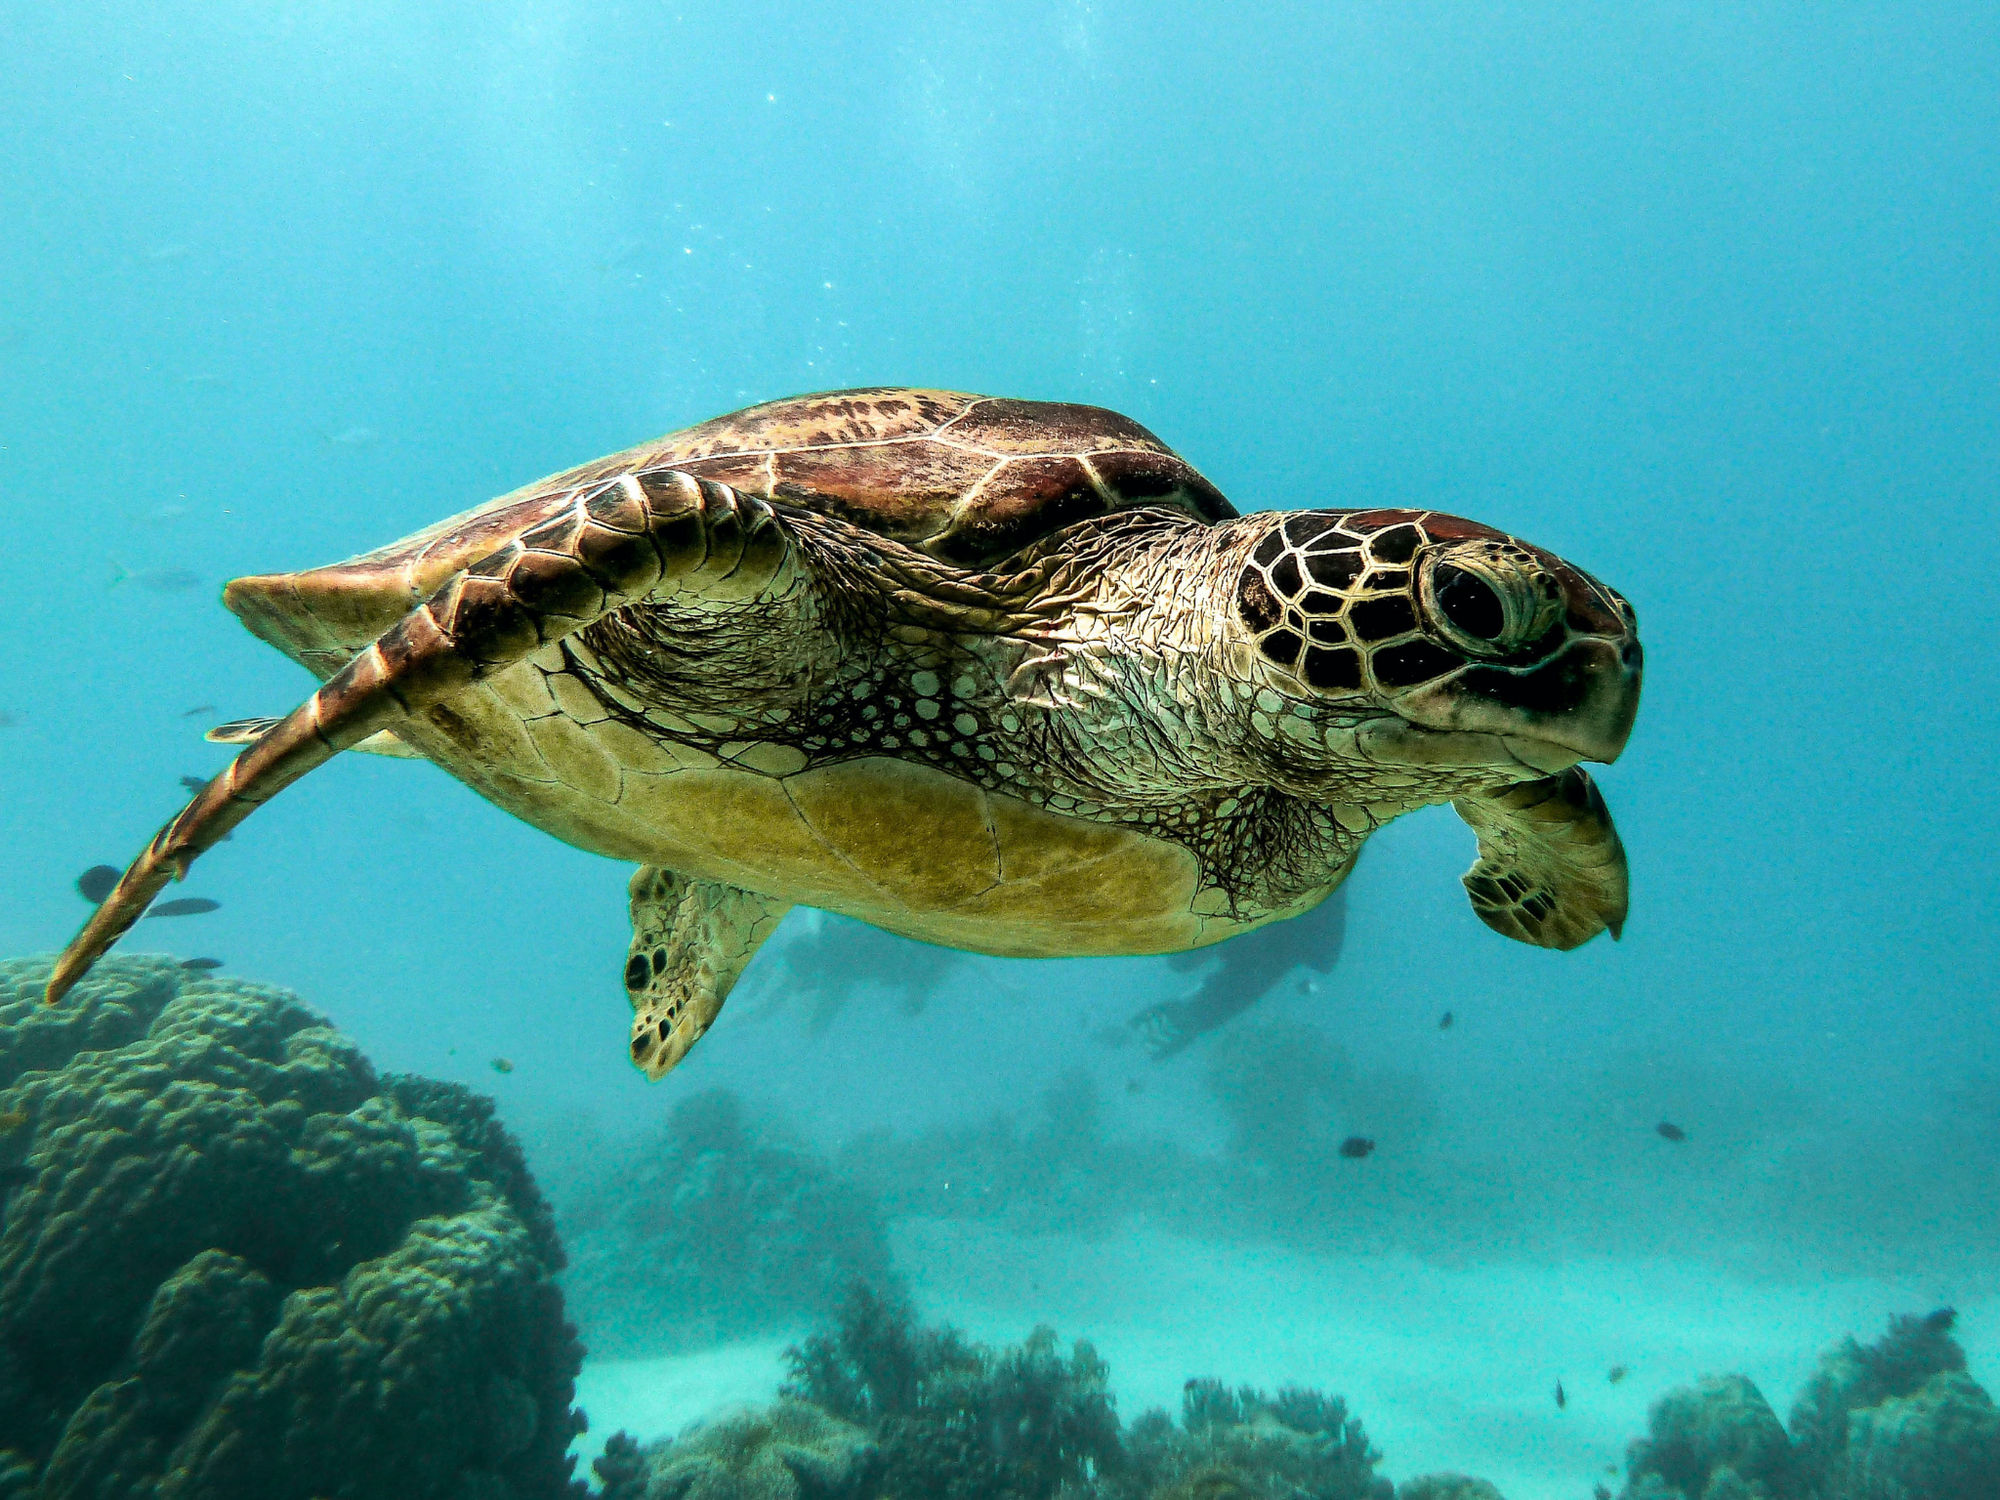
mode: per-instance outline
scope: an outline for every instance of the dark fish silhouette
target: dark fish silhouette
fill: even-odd
[[[1921,1319],[1921,1325],[1926,1331],[1939,1334],[1949,1333],[1955,1322],[1956,1313],[1954,1308],[1946,1307],[1935,1310]]]
[[[1597,1482],[1593,1489],[1593,1500],[1613,1500],[1613,1492],[1601,1482]]]
[[[145,914],[149,917],[169,917],[188,916],[208,913],[219,909],[221,902],[207,898],[180,898],[155,905]]]
[[[1449,1030],[1454,1023],[1453,1011],[1445,1010],[1437,1023],[1440,1030]]]
[[[120,567],[115,570],[112,587],[127,581],[152,591],[166,593],[181,592],[200,587],[203,581],[202,576],[184,567],[172,567],[131,571]]]
[[[1657,1133],[1666,1140],[1678,1143],[1686,1140],[1686,1133],[1678,1126],[1670,1122],[1661,1121],[1656,1127]]]
[[[1554,1388],[1554,1400],[1559,1410],[1567,1407],[1567,1397],[1562,1383],[1558,1378]]]
[[[203,703],[183,712],[182,717],[193,717],[205,714],[213,714],[216,710],[215,705],[208,703]]]
[[[508,1059],[504,1057],[493,1057],[489,1065],[496,1073],[507,1074],[514,1071],[514,1064]]]
[[[1621,1365],[1615,1365],[1607,1373],[1607,1379],[1610,1384],[1617,1384],[1628,1374],[1628,1367]]]
[[[1338,1149],[1340,1155],[1345,1158],[1358,1160],[1367,1157],[1376,1147],[1373,1139],[1356,1135],[1348,1137],[1342,1141]]]
[[[118,868],[107,865],[97,865],[89,868],[76,878],[76,887],[83,897],[94,904],[101,904],[118,882],[121,872]]]
[[[180,961],[179,967],[185,970],[197,972],[205,972],[220,969],[223,965],[223,960],[211,957],[196,957]]]

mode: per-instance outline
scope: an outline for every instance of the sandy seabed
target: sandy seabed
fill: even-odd
[[[1674,1261],[1581,1259],[1559,1265],[1436,1265],[1397,1255],[1320,1256],[1129,1231],[1100,1240],[1011,1235],[985,1226],[927,1220],[898,1224],[894,1248],[925,1318],[950,1321],[986,1342],[1016,1342],[1037,1322],[1052,1324],[1063,1339],[1088,1338],[1109,1363],[1121,1414],[1128,1420],[1153,1404],[1177,1411],[1184,1381],[1194,1375],[1269,1388],[1296,1383],[1343,1395],[1383,1456],[1382,1471],[1397,1480],[1452,1469],[1493,1480],[1509,1500],[1575,1500],[1620,1467],[1627,1443],[1644,1431],[1647,1406],[1668,1390],[1714,1372],[1750,1375],[1782,1417],[1823,1350],[1846,1333],[1873,1340],[1891,1315],[1955,1302],[1971,1372],[1989,1386],[2000,1384],[2000,1295],[1967,1299],[1913,1280],[1756,1281]],[[650,1440],[731,1408],[768,1401],[783,1375],[783,1337],[656,1359],[587,1362],[577,1389],[592,1429],[578,1444],[587,1461],[619,1427]],[[1630,1371],[1616,1386],[1605,1377],[1617,1365]],[[1560,1410],[1553,1399],[1558,1379],[1569,1397]]]

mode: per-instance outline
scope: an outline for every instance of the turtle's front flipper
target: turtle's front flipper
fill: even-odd
[[[140,917],[164,886],[264,802],[323,763],[619,608],[641,600],[757,598],[803,574],[798,552],[766,501],[669,470],[620,477],[579,493],[570,505],[452,578],[354,658],[307,701],[257,739],[158,833],[58,960],[44,996],[52,1004]]]
[[[1574,767],[1552,777],[1522,783],[1490,795],[1457,800],[1453,806],[1478,835],[1479,858],[1462,879],[1477,915],[1492,929],[1524,943],[1562,950],[1575,948],[1606,929],[1618,937],[1628,910],[1628,872],[1625,853],[1601,795],[1585,771]]]
[[[741,973],[792,904],[717,882],[687,877],[659,867],[641,866],[629,884],[633,939],[624,978],[635,1013],[630,1045],[632,1060],[655,1082],[676,1066],[710,1026]]]

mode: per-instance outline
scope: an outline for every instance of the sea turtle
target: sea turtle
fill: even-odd
[[[1478,833],[1479,857],[1464,880],[1480,918],[1518,941],[1567,949],[1624,920],[1627,865],[1603,802],[1578,762],[1616,758],[1633,724],[1641,675],[1635,616],[1621,596],[1555,556],[1483,525],[1428,510],[1360,508],[1238,514],[1210,483],[1137,422],[1098,408],[922,390],[868,389],[769,402],[535,483],[373,552],[325,568],[236,579],[223,598],[251,629],[325,682],[292,714],[235,730],[248,748],[153,839],[58,961],[46,993],[57,1000],[193,860],[282,788],[346,748],[424,756],[521,818],[572,844],[630,863],[632,1060],[657,1079],[705,1032],[750,957],[794,903],[835,910],[922,940],[1004,956],[1183,952],[1313,908],[1342,881],[1368,834],[1402,812],[1450,800]]]

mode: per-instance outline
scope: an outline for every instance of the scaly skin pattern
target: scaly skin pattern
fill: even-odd
[[[776,402],[545,481],[348,564],[232,583],[226,599],[255,630],[327,679],[316,695],[267,729],[152,842],[61,960],[48,991],[56,999],[190,862],[270,796],[343,749],[400,746],[430,758],[506,809],[570,843],[639,865],[628,976],[635,1060],[656,1077],[686,1052],[787,905],[808,902],[950,946],[1017,955],[1141,953],[1192,948],[1309,908],[1339,884],[1369,832],[1407,809],[1453,800],[1480,834],[1481,860],[1467,881],[1482,920],[1519,940],[1567,948],[1624,919],[1626,866],[1607,813],[1576,761],[1616,757],[1630,729],[1640,683],[1636,622],[1621,598],[1557,557],[1475,523],[1431,512],[1325,510],[1240,516],[1145,429],[1111,412],[890,390]]]
[[[563,671],[596,700],[587,708],[683,752],[691,750],[789,775],[872,757],[923,766],[1063,817],[1131,829],[1186,849],[1200,865],[1199,907],[1235,926],[1299,909],[1330,892],[1371,830],[1412,808],[1488,794],[1562,767],[1519,760],[1498,731],[1417,733],[1380,699],[1395,687],[1328,694],[1271,659],[1239,616],[1236,597],[1261,545],[1282,534],[1289,517],[1276,512],[1210,526],[1175,513],[1137,509],[1071,528],[1024,554],[1008,574],[966,575],[822,517],[786,515],[816,585],[814,606],[720,620],[681,612],[628,612],[584,630],[561,647]],[[1376,608],[1410,593],[1407,567],[1364,574],[1338,594],[1348,641],[1400,662],[1423,644],[1408,608],[1371,644]],[[1366,512],[1354,523],[1360,539],[1437,521],[1421,513]],[[1610,613],[1589,623],[1618,638],[1625,626]],[[1533,725],[1504,723],[1525,751]],[[1324,523],[1339,512],[1290,517]]]

